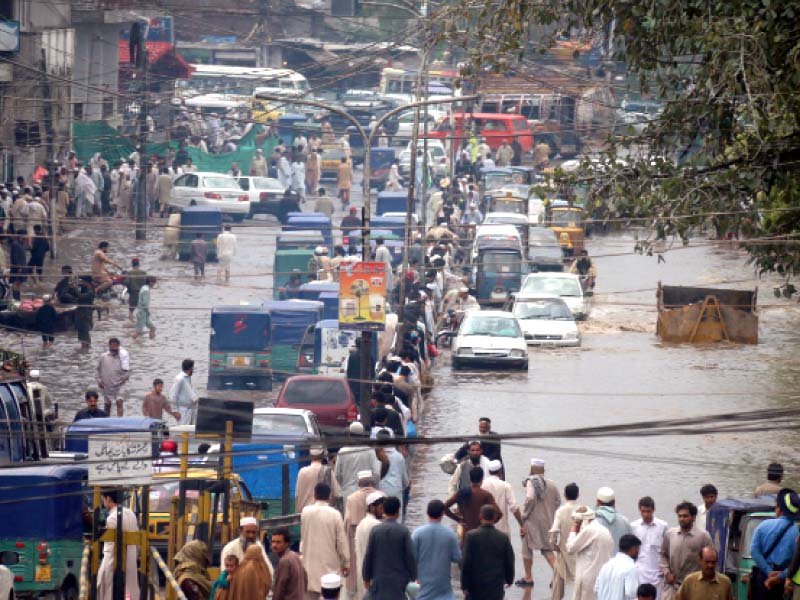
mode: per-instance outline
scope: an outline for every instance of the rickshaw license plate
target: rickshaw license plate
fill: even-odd
[[[35,582],[50,582],[52,577],[51,572],[51,565],[37,565],[35,569]]]
[[[242,356],[229,357],[229,365],[236,367],[243,367],[250,366],[250,357]]]

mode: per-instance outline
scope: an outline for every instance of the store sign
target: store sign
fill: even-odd
[[[385,327],[386,311],[386,265],[381,262],[360,262],[340,265],[339,287],[339,325],[341,329],[372,330],[382,331]]]
[[[138,485],[151,483],[153,470],[152,460],[153,448],[153,440],[151,435],[143,434],[102,434],[90,436],[88,444],[89,465],[89,484]]]
[[[20,26],[19,21],[0,20],[0,52],[19,52],[20,32]]]

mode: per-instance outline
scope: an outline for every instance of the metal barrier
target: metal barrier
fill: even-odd
[[[178,600],[187,600],[178,583],[174,576],[161,557],[157,550],[151,547],[151,554],[156,561],[158,566],[164,574],[168,584],[169,584]]]

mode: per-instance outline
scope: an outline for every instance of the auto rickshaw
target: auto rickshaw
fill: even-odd
[[[3,484],[0,488],[0,501],[6,518],[0,520],[0,563],[10,570],[14,579],[14,591],[18,597],[44,597],[77,598],[84,534],[89,533],[88,509],[83,492],[87,490],[88,468],[80,465],[41,465],[34,466],[3,468]]]
[[[202,238],[208,243],[206,261],[213,262],[217,260],[216,245],[217,236],[222,232],[222,214],[218,207],[206,206],[190,206],[182,209],[181,213],[178,249],[178,256],[181,261],[188,261],[190,254],[191,244],[198,233],[202,234]]]
[[[280,116],[277,121],[277,129],[279,137],[287,144],[293,144],[295,138],[297,134],[297,130],[296,125],[306,123],[307,119],[305,115],[297,113],[288,113]]]
[[[217,306],[212,309],[208,384],[207,390],[257,390],[268,391],[272,389],[271,357],[270,334],[271,336],[270,314],[259,306],[243,305]]]
[[[707,512],[706,525],[714,546],[718,553],[718,571],[731,578],[734,600],[747,600],[751,570],[755,563],[751,556],[750,549],[753,535],[757,527],[765,520],[775,516],[775,502],[764,497],[756,499],[726,499],[718,501]]]
[[[565,258],[570,259],[584,249],[585,227],[585,212],[582,208],[568,204],[555,204],[559,201],[551,201],[547,208],[546,221],[548,227],[556,233]]]
[[[473,279],[476,292],[476,298],[480,304],[497,305],[503,305],[508,299],[511,293],[519,291],[523,276],[524,267],[523,258],[519,243],[519,238],[512,240],[501,240],[493,238],[483,240],[480,238],[476,240],[475,257],[476,262],[473,268]]]
[[[387,191],[378,192],[375,215],[381,216],[387,213],[406,213],[408,202],[408,191]]]
[[[489,169],[485,168],[481,172],[482,176],[481,191],[484,194],[492,190],[498,189],[504,186],[504,185],[512,183],[512,172],[510,168],[493,168]]]
[[[280,249],[275,252],[273,264],[273,299],[286,299],[285,288],[291,277],[295,274],[299,279],[301,284],[308,282],[308,264],[314,254],[313,248],[298,248],[294,249]]]
[[[283,232],[296,231],[317,231],[321,232],[330,255],[332,254],[333,244],[332,223],[330,218],[320,213],[289,213],[287,221],[283,228]]]
[[[307,230],[299,230],[297,231],[283,231],[277,236],[276,247],[277,250],[291,249],[312,249],[325,244],[325,239],[321,231]]]
[[[310,345],[313,349],[313,327],[309,328],[321,320],[324,306],[322,302],[301,300],[290,300],[288,301],[270,301],[263,303],[262,308],[269,312],[271,321],[271,347],[273,378],[278,379],[283,379],[298,372],[298,359],[303,345]],[[310,334],[309,340],[304,339]]]

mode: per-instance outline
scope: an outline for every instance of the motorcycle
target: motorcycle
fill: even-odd
[[[435,344],[437,347],[450,348],[452,344],[452,339],[457,333],[461,321],[461,317],[454,309],[448,309],[447,314],[443,317],[438,331],[435,338]]]

